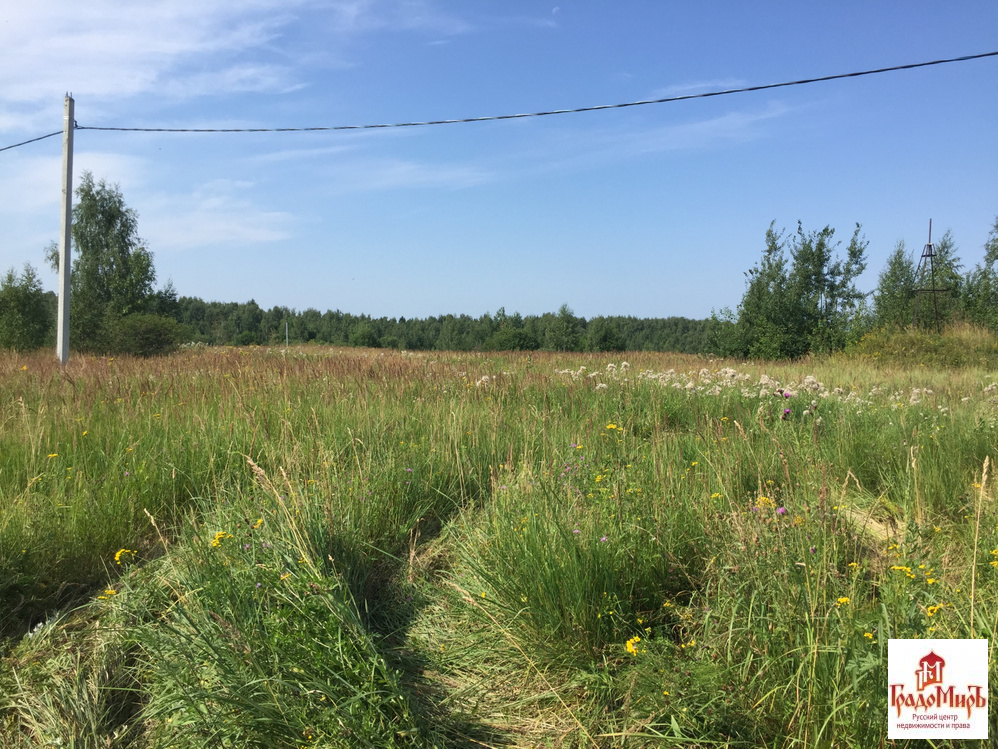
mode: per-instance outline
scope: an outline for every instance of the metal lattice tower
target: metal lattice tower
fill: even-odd
[[[937,297],[938,293],[942,293],[946,290],[936,287],[934,260],[935,255],[934,246],[931,240],[932,222],[930,218],[929,225],[929,239],[923,250],[916,273],[915,293],[916,293],[913,318],[913,325],[917,327],[920,302],[923,294],[930,294],[932,298],[935,328],[939,330],[939,315]],[[925,286],[927,280],[929,285]]]

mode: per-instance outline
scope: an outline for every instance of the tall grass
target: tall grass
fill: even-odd
[[[0,743],[26,747],[60,739],[76,745],[193,746],[875,746],[884,744],[886,641],[893,637],[990,637],[998,616],[998,518],[984,461],[998,458],[998,379],[986,370],[915,368],[852,357],[778,365],[641,354],[611,360],[597,355],[416,355],[332,349],[219,349],[150,360],[74,358],[65,370],[43,356],[0,358],[0,626],[6,641],[0,675]]]

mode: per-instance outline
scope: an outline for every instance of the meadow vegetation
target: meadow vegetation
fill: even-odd
[[[198,348],[153,358],[75,356],[65,368],[48,352],[0,357],[0,745],[99,747],[865,747],[886,746],[886,649],[889,638],[995,638],[998,621],[998,527],[993,462],[998,456],[998,378],[984,333],[979,355],[945,368],[946,350],[920,361],[916,342],[868,337],[850,353],[786,363],[711,359],[678,354],[412,353],[340,348]]]

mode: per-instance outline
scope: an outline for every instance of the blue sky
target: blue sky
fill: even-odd
[[[898,239],[919,256],[932,218],[934,239],[950,228],[966,266],[977,264],[998,210],[998,57],[929,68],[700,100],[522,120],[354,132],[213,135],[76,132],[75,170],[118,184],[154,257],[160,283],[171,278],[180,295],[393,317],[506,311],[537,315],[568,303],[579,316],[706,317],[715,309],[739,304],[747,270],[761,257],[766,227],[834,227],[845,246],[857,221],[869,242],[869,268],[859,285],[869,291]],[[79,125],[154,127],[294,127],[356,125],[495,115],[607,104],[800,79],[998,50],[998,2],[574,2],[415,0],[147,0],[143,2],[35,0],[0,10],[0,147],[61,128],[64,93],[73,91]],[[0,153],[0,270],[30,262],[42,271],[44,247],[59,235],[60,137]],[[54,290],[55,274],[43,268],[45,283]]]

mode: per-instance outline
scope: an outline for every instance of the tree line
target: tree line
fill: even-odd
[[[424,350],[669,351],[777,360],[839,350],[875,328],[903,327],[911,324],[918,295],[917,258],[899,241],[871,293],[862,293],[855,281],[866,268],[867,243],[857,224],[841,258],[833,227],[787,234],[770,225],[760,261],[746,273],[746,289],[737,310],[723,309],[704,321],[679,317],[649,319],[621,316],[579,317],[565,304],[557,312],[538,315],[507,314],[504,308],[478,317],[451,314],[424,318],[376,318],[337,311],[297,310],[282,305],[263,310],[256,302],[220,302],[179,295],[170,282],[157,289],[153,256],[138,234],[138,215],[125,204],[120,188],[85,172],[77,189],[72,222],[73,259],[70,302],[72,348],[93,353],[159,354],[186,342],[214,345],[279,345],[285,342]],[[998,332],[998,217],[979,263],[965,273],[950,232],[935,245],[936,286],[943,291],[923,299],[919,317],[924,326],[964,320]],[[55,344],[56,296],[43,290],[37,271],[29,264],[18,274],[13,268],[0,278],[0,348],[27,350]],[[47,250],[48,261],[57,269],[59,249],[53,243]]]
[[[984,246],[984,259],[965,272],[950,230],[933,247],[934,276],[918,273],[923,252],[908,251],[903,240],[898,242],[878,278],[877,288],[867,294],[858,290],[854,281],[867,267],[866,252],[868,245],[857,224],[841,258],[838,253],[839,244],[834,241],[835,230],[828,226],[816,231],[807,231],[799,224],[795,234],[776,231],[772,224],[766,234],[765,248],[759,262],[746,273],[746,290],[736,311],[726,309],[714,313],[713,320],[730,324],[718,330],[713,349],[720,355],[767,359],[795,359],[809,353],[838,352],[870,331],[879,329],[896,330],[915,325],[939,331],[953,323],[966,322],[998,333],[998,216]]]
[[[597,351],[648,350],[696,353],[706,350],[713,322],[675,317],[663,319],[641,319],[633,317],[579,317],[565,304],[555,313],[523,316],[518,313],[507,314],[504,308],[478,317],[451,314],[421,318],[379,318],[336,311],[321,312],[313,308],[299,311],[279,305],[265,310],[252,300],[244,303],[206,302],[196,297],[181,297],[176,304],[176,316],[188,340],[213,345],[280,345],[287,340],[293,343],[315,343],[415,350],[518,350]]]

